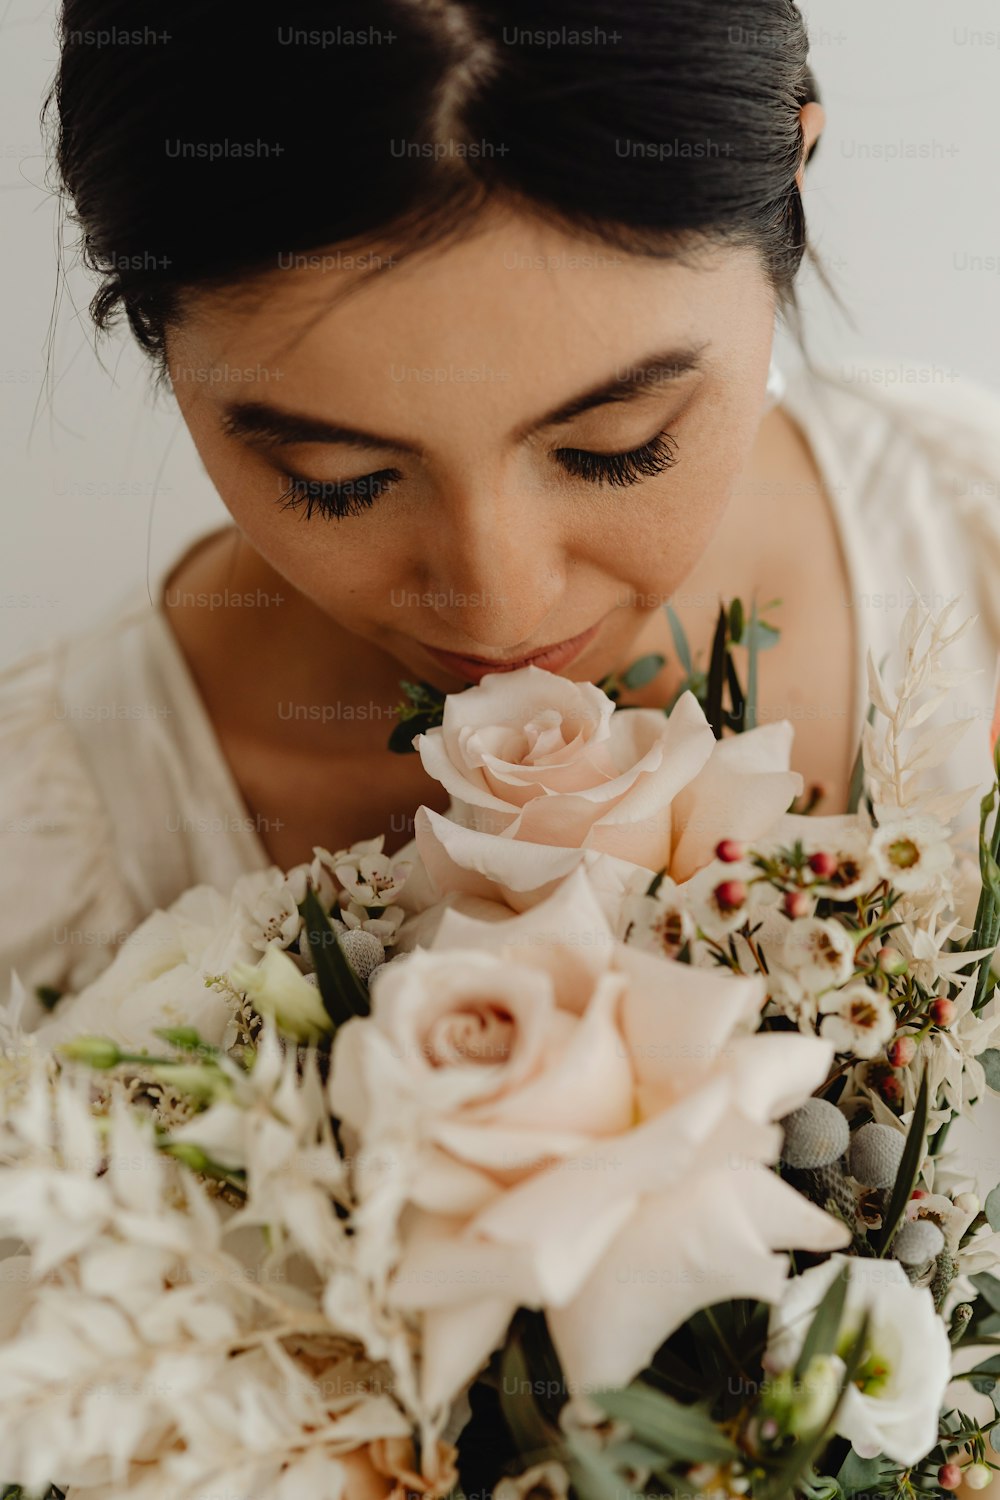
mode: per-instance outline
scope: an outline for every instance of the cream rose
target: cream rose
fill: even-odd
[[[652,709],[619,710],[601,689],[531,667],[489,675],[477,686],[446,698],[442,725],[414,740],[426,769],[452,796],[447,817],[422,806],[415,819],[415,844],[434,893],[499,900],[518,912],[549,895],[557,882],[583,863],[610,911],[640,867],[652,873],[664,869],[680,883],[708,863],[720,838],[753,839],[767,830],[802,789],[801,777],[789,770],[792,727],[785,721],[718,742],[693,693],[684,693],[669,716]]]
[[[786,1032],[753,1035],[764,993],[763,981],[697,969],[617,943],[582,869],[533,910],[496,923],[446,911],[433,943],[384,970],[373,983],[371,1017],[349,1021],[336,1035],[329,1100],[352,1144],[360,1265],[379,1268],[388,1301],[421,1323],[422,1397],[433,1410],[453,1397],[499,1344],[517,1306],[544,1308],[567,1379],[579,1387],[624,1384],[642,1368],[659,1344],[697,1308],[732,1297],[778,1298],[785,1279],[785,1248],[833,1249],[845,1243],[846,1228],[813,1206],[769,1169],[781,1149],[780,1117],[802,1102],[824,1078],[833,1053],[829,1042]]]

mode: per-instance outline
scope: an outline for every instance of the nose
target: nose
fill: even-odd
[[[433,549],[426,554],[434,611],[447,627],[450,649],[471,654],[510,653],[522,646],[527,649],[556,640],[546,628],[548,620],[558,620],[558,605],[566,589],[566,559],[557,516],[551,509],[551,498],[528,489],[479,484],[445,501]]]

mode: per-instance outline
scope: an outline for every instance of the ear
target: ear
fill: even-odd
[[[802,106],[800,113],[800,124],[804,143],[802,159],[795,181],[801,194],[803,188],[806,159],[824,127],[826,118],[823,106],[817,101],[811,101]]]

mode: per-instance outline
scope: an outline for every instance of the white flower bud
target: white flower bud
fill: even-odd
[[[325,1009],[317,985],[310,984],[287,953],[276,947],[270,947],[258,965],[239,963],[232,966],[228,978],[234,989],[245,994],[259,1013],[273,1017],[279,1029],[299,1040],[308,1042],[332,1029],[332,1021]]]

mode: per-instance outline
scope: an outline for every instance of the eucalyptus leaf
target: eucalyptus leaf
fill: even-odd
[[[637,659],[623,672],[621,680],[625,687],[633,690],[643,687],[655,677],[665,664],[665,659],[661,654],[651,653]]]
[[[1000,1093],[1000,1049],[991,1048],[980,1054],[977,1060],[983,1067],[988,1087],[995,1092]],[[1000,1227],[994,1224],[995,1228]]]
[[[639,1381],[626,1388],[593,1392],[590,1399],[610,1416],[626,1423],[639,1441],[666,1455],[685,1462],[727,1463],[740,1457],[739,1449],[718,1427],[705,1409],[695,1406],[685,1405]]]
[[[752,641],[755,651],[767,651],[779,643],[781,633],[779,629],[757,618],[751,624],[740,643],[749,646]]]
[[[568,1438],[566,1444],[569,1461],[567,1465],[574,1490],[579,1500],[641,1500],[640,1496],[626,1485],[609,1459],[608,1452],[593,1451],[572,1438]]]
[[[985,1206],[986,1217],[989,1221],[990,1228],[1000,1230],[1000,1183],[987,1196]],[[989,1305],[1000,1312],[1000,1302],[996,1302]]]
[[[854,1496],[869,1495],[880,1486],[885,1476],[886,1460],[881,1456],[870,1459],[861,1458],[852,1447],[838,1473],[837,1478],[849,1500]]]
[[[684,672],[690,678],[694,672],[694,667],[690,649],[686,634],[678,616],[670,604],[664,605],[669,622],[675,649]]]
[[[1000,1280],[989,1273],[984,1272],[971,1275],[969,1279],[991,1308],[995,1311],[1000,1312]],[[1000,1189],[995,1189],[991,1197],[996,1197]],[[989,1204],[989,1199],[987,1199],[987,1207]]]

